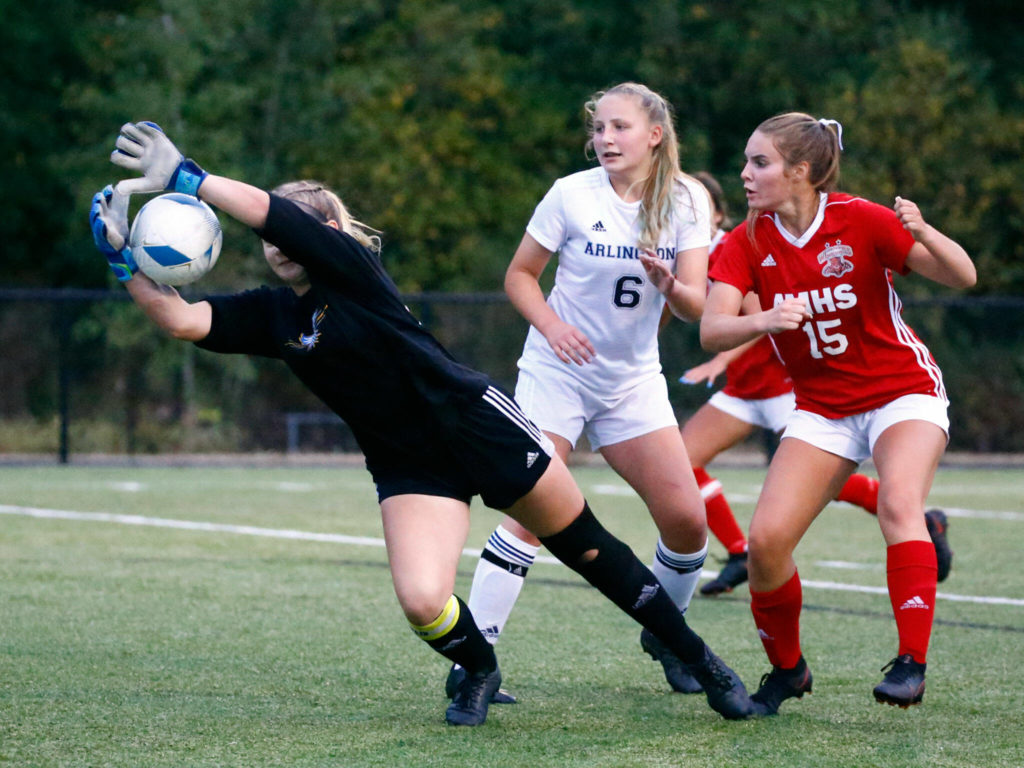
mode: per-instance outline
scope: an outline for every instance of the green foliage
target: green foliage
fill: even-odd
[[[888,205],[896,194],[919,202],[927,218],[965,246],[976,259],[983,293],[1011,292],[1021,285],[1024,241],[1017,237],[1005,241],[1015,222],[1024,221],[1024,200],[1012,170],[1024,149],[1024,117],[1002,116],[992,102],[992,94],[986,91],[984,73],[935,42],[944,30],[938,29],[931,36],[900,42],[892,56],[879,57],[878,66],[864,85],[844,90],[829,102],[832,112],[848,123],[847,139],[848,151],[846,185]]]
[[[317,177],[337,188],[359,217],[385,231],[385,257],[403,290],[495,290],[535,203],[555,178],[585,166],[581,103],[595,91],[626,79],[642,80],[666,95],[677,109],[684,165],[717,173],[736,200],[741,150],[752,128],[770,114],[795,108],[842,119],[850,139],[845,171],[851,189],[874,199],[889,198],[896,187],[914,195],[935,222],[968,242],[983,276],[981,293],[1021,289],[1022,195],[1013,181],[1021,176],[1024,123],[1015,80],[1004,70],[1021,67],[979,32],[995,21],[950,3],[937,10],[874,0],[858,4],[816,0],[628,4],[574,0],[476,3],[468,0],[371,0],[340,4],[270,0],[229,0],[219,3],[115,4],[95,2],[50,5],[74,24],[48,25],[51,17],[15,11],[4,30],[10,76],[4,86],[16,118],[0,125],[5,143],[17,149],[14,178],[5,179],[19,203],[3,223],[7,242],[39,242],[37,221],[53,221],[44,231],[60,257],[37,264],[26,249],[8,280],[46,284],[102,282],[82,223],[90,194],[116,175],[104,159],[121,122],[146,118],[160,122],[183,150],[209,168],[268,186],[293,177]],[[232,231],[216,279],[225,285],[245,284],[266,274],[252,257],[251,238]],[[55,112],[65,120],[42,120]]]
[[[839,119],[845,125],[844,189],[883,203],[897,194],[916,200],[930,221],[963,243],[979,268],[978,295],[1024,293],[1024,85],[1015,6],[1007,0],[965,6],[962,2],[779,0],[620,3],[612,0],[361,0],[330,4],[312,0],[183,0],[159,3],[56,0],[39,8],[3,1],[0,53],[4,74],[0,142],[7,160],[1,180],[5,286],[109,286],[113,283],[84,223],[93,193],[122,174],[106,160],[120,124],[147,118],[160,123],[182,150],[209,170],[268,187],[290,178],[318,178],[337,189],[358,218],[384,231],[384,261],[403,291],[499,291],[505,269],[536,203],[556,178],[587,166],[582,105],[594,92],[624,80],[642,80],[675,105],[684,169],[708,169],[720,178],[738,219],[745,209],[738,174],[747,137],[761,119],[791,109]],[[142,338],[142,315],[127,306],[99,316],[72,305],[61,322],[0,322],[0,338],[15,361],[2,404],[4,414],[49,419],[61,395],[47,366],[54,358],[73,362],[75,395],[93,403],[131,403],[136,386],[152,387],[169,421],[209,406],[223,407],[225,416],[274,408],[250,383],[272,381],[299,410],[315,406],[300,389],[278,384],[267,361],[190,359],[170,340]],[[253,234],[222,216],[226,240],[218,267],[196,292],[233,290],[272,280]],[[899,286],[906,296],[944,294],[942,288],[918,279]],[[516,353],[483,367],[504,374]],[[491,358],[489,345],[474,353],[466,334],[467,357]],[[75,323],[73,345],[60,347],[60,335]],[[26,324],[32,328],[33,345],[18,344]],[[1019,379],[1007,382],[1006,398],[1023,387]]]

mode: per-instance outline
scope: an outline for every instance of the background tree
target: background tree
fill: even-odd
[[[738,215],[745,209],[739,177],[745,140],[761,120],[780,111],[800,110],[844,122],[843,188],[882,203],[899,194],[916,200],[928,216],[965,245],[980,269],[974,296],[1024,294],[1024,61],[1018,56],[1024,34],[1009,0],[967,5],[957,0],[773,0],[621,3],[610,0],[268,0],[174,1],[57,0],[36,9],[0,0],[3,115],[0,119],[3,265],[1,288],[108,287],[113,281],[96,256],[85,220],[92,193],[120,175],[105,159],[120,124],[153,118],[204,167],[268,187],[290,178],[317,178],[338,189],[356,215],[384,232],[384,259],[403,291],[500,291],[503,273],[536,203],[556,177],[587,167],[582,102],[594,92],[625,80],[641,80],[666,96],[676,108],[684,169],[708,169],[720,178]],[[152,335],[136,334],[137,310],[125,303],[67,303],[52,321],[42,307],[0,301],[0,339],[4,344],[0,414],[46,418],[59,398],[52,360],[73,362],[76,397],[92,411],[132,422],[113,392],[142,387],[157,401],[137,405],[142,416],[194,422],[215,403],[226,424],[251,416],[253,437],[282,405],[265,393],[281,393],[296,410],[316,406],[275,378],[274,366],[256,362],[217,365]],[[969,431],[975,444],[1010,445],[1024,432],[1024,354],[1008,320],[994,327],[992,308],[978,317],[953,311],[924,316],[921,327],[949,358],[969,360],[969,369],[949,374],[950,384],[976,396]],[[273,282],[253,235],[224,218],[225,244],[219,265],[201,285],[202,292]],[[511,370],[510,360],[475,357],[522,333],[514,318],[480,342],[478,307],[435,317],[447,341],[487,370]],[[684,329],[666,339],[666,353],[681,359],[700,353]],[[943,288],[911,278],[900,289],[910,299],[944,294]],[[978,385],[972,377],[999,369],[1002,389]],[[146,444],[144,423],[134,438]]]

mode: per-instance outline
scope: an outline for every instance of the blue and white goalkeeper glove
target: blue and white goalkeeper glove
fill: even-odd
[[[119,281],[129,281],[138,270],[128,243],[128,196],[115,190],[111,185],[108,185],[94,196],[89,216],[90,226],[96,246],[106,258],[111,269]]]
[[[201,184],[208,174],[193,161],[184,157],[156,124],[151,122],[141,122],[134,124],[130,123],[123,125],[110,159],[113,163],[129,170],[143,173],[141,178],[124,180],[118,183],[118,191],[125,195],[166,191],[172,191],[196,196]]]

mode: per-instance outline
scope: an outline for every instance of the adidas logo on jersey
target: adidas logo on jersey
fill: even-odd
[[[916,595],[902,604],[899,610],[918,609],[927,609],[930,607],[918,596]]]
[[[601,221],[597,221],[591,228],[592,231],[601,232],[606,232],[606,229]]]
[[[772,267],[777,266],[776,262],[770,253],[761,263],[761,267]]]
[[[539,452],[532,451],[527,453],[526,460],[526,467],[531,468],[539,456]]]

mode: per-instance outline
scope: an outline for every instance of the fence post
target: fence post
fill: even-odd
[[[57,300],[58,346],[58,402],[60,429],[59,436],[59,464],[67,464],[69,459],[69,432],[70,410],[69,406],[70,394],[69,352],[70,344],[70,322],[66,308],[67,302]]]

